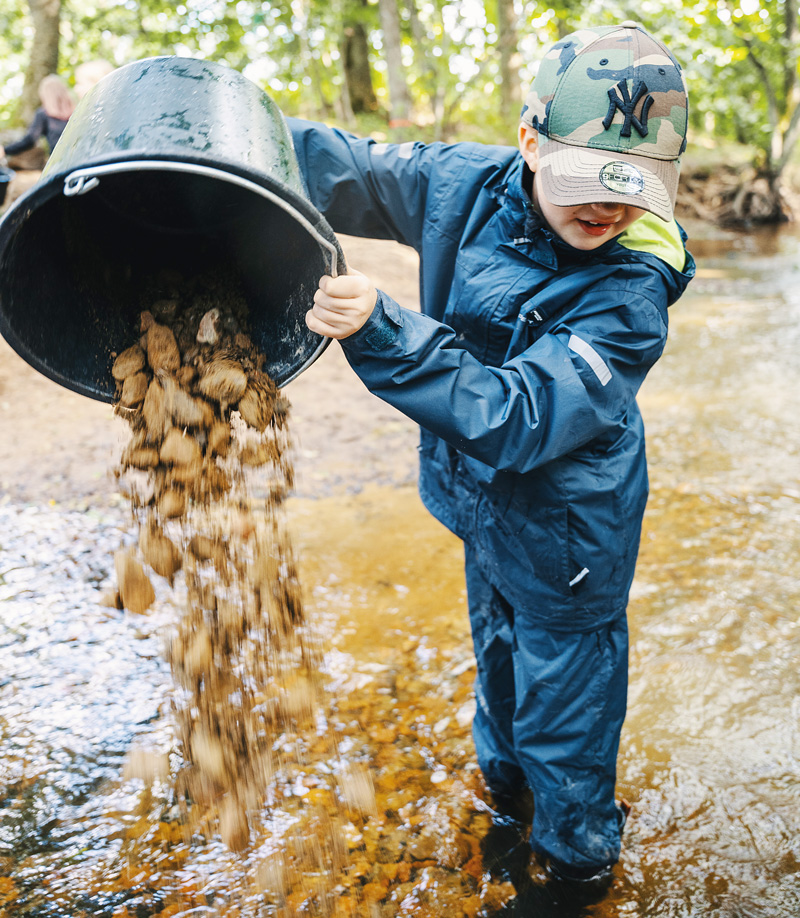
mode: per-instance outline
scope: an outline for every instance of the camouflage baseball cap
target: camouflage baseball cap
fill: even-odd
[[[558,206],[613,201],[642,208],[667,221],[671,220],[678,184],[681,155],[685,149],[688,114],[686,88],[681,68],[667,48],[634,22],[626,21],[622,25],[577,31],[553,45],[544,56],[520,118],[539,132],[539,172],[547,199]]]

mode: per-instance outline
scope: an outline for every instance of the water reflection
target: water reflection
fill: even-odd
[[[115,787],[131,736],[158,713],[170,688],[161,663],[161,643],[156,633],[159,620],[132,620],[98,604],[98,587],[110,578],[110,552],[124,537],[124,521],[112,509],[102,514],[61,513],[51,508],[5,506],[0,507],[0,820],[0,905],[13,915],[22,902],[23,914],[71,914],[77,897],[89,894],[77,880],[84,863],[116,859],[125,830],[125,814],[136,807],[136,793]],[[50,911],[27,911],[34,906]]]
[[[427,515],[410,487],[292,503],[292,527],[308,604],[325,643],[331,724],[341,760],[367,768],[377,791],[378,815],[351,815],[345,835],[349,861],[332,914],[372,918],[387,916],[595,915],[634,918],[765,918],[800,914],[800,724],[797,560],[800,543],[800,425],[796,424],[800,358],[800,242],[793,232],[743,237],[722,234],[694,245],[701,271],[692,291],[673,309],[669,348],[640,393],[649,437],[651,494],[631,607],[631,701],[620,754],[619,791],[634,804],[620,863],[608,894],[599,904],[563,900],[534,871],[523,894],[487,870],[481,842],[492,823],[469,737],[474,669],[465,606],[460,544]],[[134,738],[169,748],[170,676],[161,656],[163,630],[173,618],[165,590],[152,617],[136,618],[97,603],[112,576],[112,552],[128,535],[128,521],[116,505],[87,514],[5,504],[0,513],[0,916],[264,915],[314,914],[312,894],[280,904],[268,869],[236,860],[221,845],[184,838],[168,787],[143,795],[140,783],[121,781],[122,761]],[[324,811],[330,802],[316,772],[294,784],[294,804]]]
[[[798,772],[798,585],[794,563],[800,543],[800,426],[796,424],[800,357],[800,296],[796,284],[800,264],[797,235],[784,233],[705,244],[697,288],[673,310],[669,349],[644,387],[641,401],[648,429],[652,492],[630,612],[632,643],[630,712],[625,731],[620,770],[621,790],[638,803],[626,839],[625,878],[611,899],[623,914],[662,915],[800,915]]]

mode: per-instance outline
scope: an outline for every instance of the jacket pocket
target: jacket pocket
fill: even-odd
[[[508,563],[523,571],[522,580],[529,580],[528,588],[533,591],[537,582],[549,584],[550,590],[566,597],[569,593],[567,573],[567,546],[568,542],[566,509],[562,507],[536,503],[515,494],[505,504],[501,513],[493,502],[485,501],[484,506],[491,507],[493,521],[487,528],[489,533],[494,532],[496,538],[504,543],[497,555],[508,558]]]

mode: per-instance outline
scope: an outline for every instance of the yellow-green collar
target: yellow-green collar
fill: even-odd
[[[674,220],[668,223],[649,213],[645,213],[616,239],[621,245],[629,249],[656,255],[676,270],[682,272],[686,264],[686,252],[677,223]]]

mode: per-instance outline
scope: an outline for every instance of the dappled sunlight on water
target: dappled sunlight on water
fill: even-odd
[[[0,914],[25,918],[174,915],[273,916],[316,915],[314,877],[287,886],[276,874],[279,850],[291,845],[292,820],[340,821],[346,860],[330,913],[361,918],[596,915],[605,918],[775,918],[800,914],[800,727],[797,557],[800,553],[800,435],[796,394],[800,386],[800,245],[795,234],[776,236],[726,237],[697,245],[700,274],[691,292],[673,309],[670,344],[640,394],[649,442],[651,494],[630,608],[631,646],[629,709],[619,758],[618,791],[633,804],[614,881],[604,900],[589,906],[553,899],[534,866],[524,902],[512,885],[488,876],[480,844],[493,822],[470,740],[474,669],[467,618],[460,543],[429,517],[412,488],[368,488],[360,494],[290,502],[291,532],[328,685],[323,720],[305,741],[307,769],[295,770],[273,803],[273,836],[262,839],[248,859],[232,855],[219,843],[187,838],[168,782],[145,792],[140,782],[121,780],[124,758],[134,741],[171,750],[171,677],[161,654],[174,615],[164,582],[153,615],[139,618],[98,603],[112,579],[113,551],[133,536],[121,503],[84,514],[51,507],[0,505]],[[329,773],[350,768],[352,800],[335,799]]]

